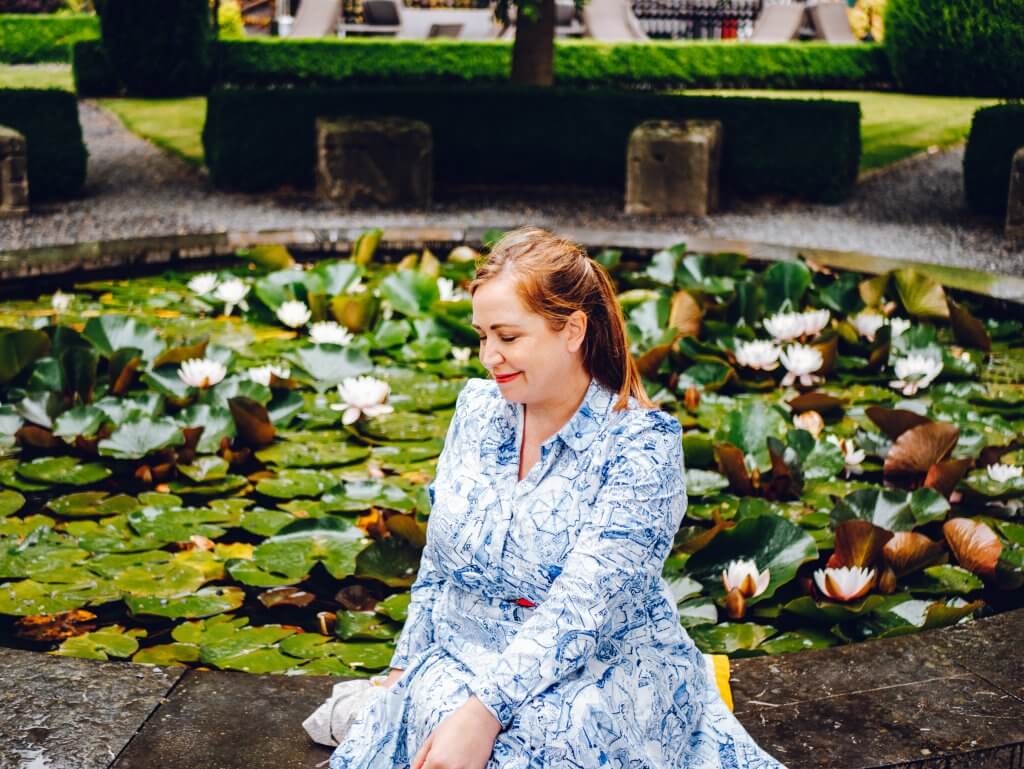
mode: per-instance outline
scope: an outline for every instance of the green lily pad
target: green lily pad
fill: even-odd
[[[279,471],[274,478],[260,480],[255,487],[258,492],[267,496],[283,499],[292,499],[298,497],[317,497],[337,484],[337,479],[328,474],[309,469],[289,469]]]
[[[946,499],[933,489],[923,488],[910,492],[894,489],[883,489],[875,487],[853,492],[837,503],[832,512],[832,519],[836,524],[853,519],[867,520],[877,526],[894,532],[907,531],[930,522],[943,520],[951,508]]]
[[[163,598],[152,596],[127,596],[124,601],[133,615],[152,615],[176,619],[205,617],[222,613],[240,608],[245,601],[245,592],[240,588],[231,586],[225,587],[215,587],[211,586],[199,589],[188,595],[169,598]]]
[[[440,412],[429,414],[422,414],[414,412],[394,412],[358,422],[358,429],[365,435],[382,440],[399,441],[424,441],[441,438],[446,435],[451,415]]]
[[[370,455],[370,448],[346,443],[329,444],[317,443],[311,444],[294,442],[290,440],[276,443],[270,447],[257,452],[256,456],[262,462],[275,466],[307,468],[341,466],[361,461]]]
[[[715,625],[705,625],[691,628],[688,632],[696,645],[704,654],[725,654],[735,657],[752,656],[759,653],[758,648],[762,643],[776,634],[776,629],[771,626],[752,623],[732,623],[726,622]]]
[[[984,588],[982,580],[966,569],[952,564],[943,564],[925,568],[921,573],[914,575],[907,580],[906,586],[911,592],[917,593],[943,595],[952,594],[967,594]]]
[[[139,509],[139,504],[135,498],[125,495],[110,496],[107,492],[100,492],[94,491],[69,494],[49,501],[46,506],[55,513],[62,516],[74,518],[116,515],[129,513]]]
[[[728,487],[729,483],[727,479],[715,471],[686,468],[686,487],[688,495],[692,497],[702,497]]]
[[[811,596],[804,596],[789,602],[782,607],[784,610],[812,621],[832,624],[850,620],[871,612],[880,607],[896,602],[893,598],[875,594],[871,594],[860,600],[847,604],[829,601],[816,602]],[[908,600],[910,596],[903,596],[898,600]]]
[[[53,432],[55,436],[63,438],[72,443],[77,436],[94,437],[107,418],[106,412],[94,406],[77,406],[62,414],[55,420]]]
[[[228,472],[229,466],[227,462],[221,458],[216,456],[199,457],[191,464],[178,465],[178,471],[196,483],[202,483],[210,481],[224,479]]]
[[[397,636],[401,628],[391,621],[374,611],[339,611],[336,616],[335,631],[337,636],[344,640],[391,640]]]
[[[126,630],[117,624],[102,629],[66,639],[53,654],[57,655],[99,660],[107,660],[112,657],[121,658],[131,657],[139,648],[138,638],[147,636],[147,630],[139,628]]]
[[[186,666],[190,663],[198,662],[200,658],[200,648],[194,644],[174,643],[158,645],[141,649],[132,657],[132,661],[136,663],[164,666]]]
[[[347,378],[368,374],[373,368],[373,363],[365,351],[352,347],[340,348],[333,346],[316,345],[309,347],[302,347],[287,356],[290,361],[298,366],[316,381],[328,385],[337,385]]]
[[[72,457],[44,457],[18,466],[17,471],[18,475],[31,482],[59,485],[84,486],[99,482],[109,477],[113,473],[110,469],[99,463],[83,463]]]
[[[0,518],[16,512],[22,508],[26,501],[24,496],[18,492],[13,490],[0,490]]]
[[[166,347],[156,330],[129,316],[121,315],[102,315],[88,320],[82,333],[96,348],[104,356],[109,357],[120,349],[131,348],[140,350],[144,361],[153,361]]]
[[[803,630],[788,631],[775,636],[764,642],[757,647],[759,651],[772,655],[807,650],[828,648],[836,645],[839,641],[834,635],[813,629],[801,629]]]
[[[202,403],[198,403],[190,406],[178,415],[178,422],[183,427],[203,427],[197,446],[197,450],[202,453],[210,453],[218,451],[223,438],[233,439],[236,434],[236,428],[233,416],[228,408]]]
[[[709,598],[697,598],[682,603],[678,607],[680,622],[685,628],[692,628],[703,625],[713,625],[718,622],[718,610],[713,600]]]
[[[358,557],[358,577],[377,579],[392,587],[410,587],[415,580],[419,562],[419,552],[405,541],[399,538],[394,537],[375,542],[360,553]]]
[[[406,621],[408,613],[408,609],[411,599],[411,593],[407,592],[395,594],[380,602],[375,606],[375,611],[397,622],[402,623]]]
[[[98,442],[98,449],[101,455],[122,459],[140,459],[152,452],[174,446],[181,446],[185,440],[180,427],[174,419],[166,417],[158,419],[139,419],[123,423],[106,439]]]

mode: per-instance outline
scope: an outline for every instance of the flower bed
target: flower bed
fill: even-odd
[[[221,271],[82,283],[71,293],[0,304],[0,640],[69,655],[265,672],[363,674],[386,668],[405,615],[429,516],[428,482],[463,380],[486,374],[471,353],[470,303],[460,286],[473,273],[475,253],[461,246],[441,261],[425,250],[391,264],[375,258],[376,232],[355,243],[352,258],[298,266],[284,247],[258,247]],[[677,246],[638,264],[611,250],[597,255],[618,280],[636,355],[652,396],[683,423],[690,507],[664,571],[684,624],[701,649],[741,656],[813,648],[916,631],[1019,605],[1024,576],[1020,434],[1024,421],[1024,358],[1019,321],[910,269],[875,277],[831,272],[800,261],[750,266],[738,254],[697,255]]]

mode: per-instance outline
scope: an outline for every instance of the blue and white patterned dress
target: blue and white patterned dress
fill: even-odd
[[[331,757],[330,769],[404,769],[440,722],[475,694],[503,725],[486,769],[584,768],[647,769],[785,769],[756,744],[723,703],[707,673],[703,657],[680,624],[674,599],[660,573],[686,508],[680,423],[671,415],[632,404],[626,412],[611,409],[618,396],[592,379],[580,408],[561,430],[542,444],[539,459],[520,482],[518,473],[524,406],[504,400],[495,381],[472,378],[461,392],[430,492],[432,507],[427,539],[406,622],[390,666],[406,670],[391,688],[382,687]]]

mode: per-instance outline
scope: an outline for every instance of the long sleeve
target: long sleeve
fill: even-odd
[[[492,670],[471,684],[472,691],[506,728],[520,706],[553,684],[579,670],[594,655],[611,619],[634,627],[645,616],[643,602],[660,576],[686,507],[686,498],[680,424],[672,417],[656,410],[629,416],[603,471],[602,482],[588,520],[548,593],[503,652]]]
[[[439,566],[435,551],[435,541],[431,536],[431,529],[428,522],[426,541],[421,557],[417,577],[410,590],[411,598],[406,620],[390,664],[391,668],[406,668],[410,657],[434,641],[433,605],[445,581],[444,573]],[[459,453],[461,413],[463,413],[467,390],[472,386],[472,379],[458,396],[455,411],[448,428],[442,452],[438,460],[434,480],[427,486],[432,507],[435,495],[434,490],[437,479],[449,472],[452,463],[457,461]]]

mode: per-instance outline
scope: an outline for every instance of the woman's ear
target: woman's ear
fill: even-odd
[[[581,348],[585,338],[587,329],[588,319],[587,315],[581,310],[575,310],[569,317],[566,323],[565,330],[567,333],[567,347],[569,352],[576,352]]]

